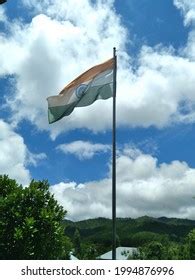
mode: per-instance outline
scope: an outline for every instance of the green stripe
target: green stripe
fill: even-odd
[[[67,116],[71,114],[75,107],[77,103],[78,102],[73,102],[75,103],[72,103],[68,105],[59,106],[51,107],[48,108],[48,118],[49,124],[53,123],[59,120],[65,116]]]
[[[51,107],[48,108],[48,118],[50,124],[59,120],[65,116],[67,116],[71,114],[75,107],[82,107],[90,105],[98,99],[107,99],[111,97],[112,97],[112,86],[109,84],[105,84],[107,85],[91,87],[86,91],[85,95],[81,97],[81,99],[77,101],[67,105]]]

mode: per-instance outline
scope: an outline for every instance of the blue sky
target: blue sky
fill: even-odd
[[[51,185],[51,190],[59,201],[68,211],[68,218],[76,220],[100,216],[111,217],[111,171],[112,99],[104,101],[100,100],[85,108],[76,108],[72,114],[56,123],[48,125],[46,96],[57,95],[64,86],[78,75],[92,66],[111,58],[113,45],[117,48],[118,62],[117,97],[117,217],[137,217],[143,215],[177,217],[195,219],[195,202],[192,198],[195,194],[195,158],[193,153],[195,149],[194,123],[195,93],[195,4],[189,0],[114,0],[79,0],[56,1],[52,0],[27,0],[17,1],[9,0],[6,4],[0,6],[0,130],[0,174],[6,174],[27,186],[32,178],[37,180],[48,179]]]

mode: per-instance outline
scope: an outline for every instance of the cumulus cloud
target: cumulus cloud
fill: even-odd
[[[195,20],[195,2],[191,0],[174,0],[174,4],[175,4],[177,8],[181,9],[182,12],[184,16],[185,20],[185,24],[188,25],[194,22]]]
[[[7,20],[5,12],[4,7],[0,6],[0,22],[5,22]]]
[[[138,217],[143,215],[147,215],[155,217],[165,216],[169,217],[188,218],[195,219],[195,203],[193,199],[195,192],[194,181],[195,183],[195,169],[189,167],[186,162],[174,161],[169,164],[163,163],[159,165],[157,158],[153,157],[149,154],[145,154],[138,150],[133,150],[129,148],[125,149],[117,156],[117,217]],[[112,201],[111,188],[112,190],[111,174],[105,179],[98,181],[87,182],[84,184],[79,184],[72,182],[61,183],[51,186],[51,190],[55,195],[56,199],[68,210],[68,218],[75,220],[79,220],[101,216],[111,218]]]
[[[8,36],[1,34],[0,50],[6,54],[0,58],[0,75],[15,74],[15,86],[12,94],[6,101],[14,116],[14,122],[18,123],[23,119],[29,120],[41,130],[48,130],[53,139],[61,132],[78,128],[86,128],[96,132],[106,130],[111,127],[112,119],[112,99],[104,101],[99,100],[87,108],[78,108],[69,116],[50,126],[47,121],[47,109],[46,96],[57,94],[64,86],[83,71],[95,64],[102,62],[112,56],[112,46],[116,46],[118,53],[117,111],[117,125],[133,127],[138,126],[146,127],[153,126],[162,128],[174,123],[195,121],[194,109],[195,103],[193,91],[195,82],[195,51],[194,30],[190,31],[188,41],[184,49],[176,52],[172,47],[164,49],[163,45],[152,48],[148,46],[142,46],[136,62],[137,67],[134,72],[131,67],[131,58],[127,52],[126,45],[132,38],[114,10],[114,1],[108,0],[99,0],[95,1],[83,0],[52,1],[48,0],[41,1],[23,0],[23,4],[33,13],[32,21],[28,23],[17,21],[11,24],[7,22],[10,32]],[[184,19],[192,23],[194,9],[194,4],[187,0],[174,0],[175,6],[183,11]],[[185,103],[187,110],[183,110]]]
[[[186,58],[187,56],[191,61],[195,61],[195,2],[190,0],[174,0],[174,3],[178,9],[180,9],[184,17],[184,24],[190,27],[191,27],[189,32],[188,41],[186,45],[183,50],[183,54]],[[193,115],[193,122],[194,120],[194,113]]]
[[[0,174],[6,174],[10,176],[10,178],[16,179],[20,183],[26,185],[30,182],[30,174],[28,168],[27,170],[27,166],[30,162],[36,164],[38,160],[42,159],[45,156],[42,154],[38,155],[34,155],[28,151],[23,139],[20,135],[13,131],[12,127],[4,121],[0,119],[0,132],[1,130],[0,139]]]
[[[185,58],[176,56],[172,53],[172,50],[154,49],[145,46],[142,49],[139,60],[140,62],[140,66],[137,73],[138,75],[135,81],[131,86],[131,91],[134,95],[129,103],[130,110],[128,111],[124,104],[123,114],[118,114],[120,118],[127,116],[126,120],[133,119],[132,124],[147,127],[151,125],[154,125],[161,128],[173,123],[182,122],[184,117],[185,118],[191,114],[194,110],[182,111],[181,105],[184,103],[193,105],[195,100],[194,91],[194,87],[195,81],[193,73],[195,70],[195,62]],[[121,112],[123,107],[121,104]]]
[[[112,56],[112,46],[120,47],[121,55],[126,55],[123,51],[125,42],[126,31],[120,23],[120,19],[114,12],[109,1],[98,1],[99,5],[94,5],[89,1],[66,1],[62,3],[61,1],[42,1],[40,5],[35,6],[36,12],[30,24],[17,23],[10,27],[12,38],[3,36],[1,47],[5,50],[9,50],[9,43],[19,48],[7,55],[10,61],[13,59],[15,65],[11,68],[5,58],[1,58],[1,65],[4,65],[0,71],[5,74],[12,72],[17,75],[14,95],[7,101],[14,114],[14,119],[18,122],[24,118],[28,119],[40,129],[51,129],[53,136],[61,131],[71,129],[74,127],[83,127],[84,122],[88,128],[92,128],[99,130],[109,127],[111,117],[108,112],[108,120],[104,121],[97,118],[97,113],[95,108],[88,110],[88,115],[79,110],[74,114],[66,119],[66,125],[62,127],[62,122],[53,126],[48,127],[47,116],[47,106],[46,97],[58,93],[62,87],[77,75],[94,64],[105,60]],[[100,101],[98,108],[104,107],[103,113],[108,105],[103,105]],[[28,6],[32,7],[32,1],[24,1]],[[20,50],[24,51],[24,55],[20,58]],[[95,120],[97,122],[95,127],[94,125]]]
[[[26,150],[27,150],[22,137],[16,133],[12,131],[11,127],[6,123],[4,121],[0,120],[0,129],[1,133],[0,138],[0,174],[7,174],[11,177],[17,180],[21,183],[26,184],[28,183],[30,179],[30,175],[28,170],[27,170],[25,165],[26,155]]]
[[[79,158],[81,160],[90,159],[97,155],[101,153],[106,153],[109,149],[110,151],[110,147],[111,146],[107,145],[96,143],[95,144],[88,141],[82,141],[80,140],[69,143],[60,145],[56,148],[66,154],[72,154]]]
[[[39,163],[41,161],[47,158],[46,154],[44,153],[34,154],[29,151],[27,151],[27,159],[26,163],[29,165],[32,165],[36,167]]]

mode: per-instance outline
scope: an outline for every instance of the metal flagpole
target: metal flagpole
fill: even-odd
[[[112,249],[112,259],[115,260],[116,260],[116,82],[117,62],[116,49],[114,46],[113,51],[114,64],[113,75],[113,120],[112,139],[112,224],[113,230]]]

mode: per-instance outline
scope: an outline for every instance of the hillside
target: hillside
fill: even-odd
[[[180,242],[184,241],[186,236],[195,226],[195,221],[186,219],[169,218],[163,217],[155,218],[144,216],[136,219],[128,218],[118,218],[116,222],[117,230],[117,239],[118,245],[123,246],[130,246],[135,247],[140,246],[154,240],[162,242],[171,241]],[[81,241],[85,243],[91,243],[96,244],[105,248],[110,248],[112,240],[112,220],[104,218],[96,218],[82,221],[74,222],[66,220],[64,221],[65,227],[65,234],[71,238],[72,238],[76,229],[78,229],[81,237]]]

